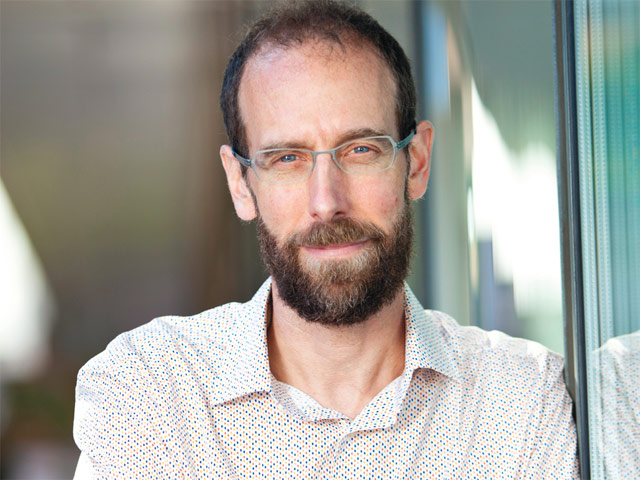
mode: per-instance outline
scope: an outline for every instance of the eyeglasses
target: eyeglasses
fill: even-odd
[[[259,150],[254,154],[252,159],[245,158],[232,149],[234,157],[244,166],[252,168],[259,180],[269,184],[280,184],[296,182],[309,178],[315,166],[317,155],[322,154],[330,154],[336,165],[345,173],[358,175],[384,171],[392,167],[398,151],[406,147],[416,133],[415,128],[407,137],[399,142],[395,142],[392,137],[386,135],[366,137],[350,141],[332,149],[323,151],[314,151],[306,149],[292,148],[282,148]]]

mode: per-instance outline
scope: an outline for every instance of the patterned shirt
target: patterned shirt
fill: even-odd
[[[83,366],[78,377],[74,437],[82,452],[80,463],[98,478],[333,479],[507,479],[578,478],[575,427],[572,418],[572,401],[564,389],[562,358],[536,343],[470,327],[462,327],[443,313],[423,309],[409,288],[405,286],[406,349],[404,373],[380,392],[352,421],[340,412],[324,407],[303,392],[277,381],[270,372],[266,335],[271,284],[269,279],[249,302],[228,304],[191,317],[162,317],[116,338],[103,352]]]
[[[590,396],[589,408],[592,414],[590,418],[591,466],[592,475],[596,479],[596,471],[602,478],[613,479],[640,479],[640,331],[634,333],[611,338],[596,352],[593,358],[592,375],[590,379],[593,383],[595,396]]]

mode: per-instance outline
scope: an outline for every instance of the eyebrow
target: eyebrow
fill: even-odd
[[[388,133],[378,130],[370,128],[361,128],[348,131],[339,136],[334,146],[338,146],[355,139],[374,136],[389,136]],[[283,148],[288,149],[305,149],[309,150],[308,145],[301,141],[283,141],[285,142],[272,143],[258,149],[261,150],[279,149]]]

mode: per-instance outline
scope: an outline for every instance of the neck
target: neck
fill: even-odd
[[[339,411],[352,419],[383,389],[402,373],[404,366],[405,344],[404,304],[403,291],[399,290],[392,302],[360,324],[339,327],[309,322],[300,317],[280,299],[275,282],[272,286],[272,317],[267,336],[271,371],[276,378],[308,394],[325,407]]]

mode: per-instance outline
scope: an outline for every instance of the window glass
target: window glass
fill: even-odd
[[[552,14],[551,3],[535,1],[510,2],[498,1],[443,1],[420,3],[421,56],[416,66],[422,89],[423,113],[435,125],[435,141],[431,180],[424,211],[426,304],[453,314],[459,321],[536,340],[555,351],[563,352],[559,230],[555,154],[554,73]]]
[[[640,474],[640,241],[640,14],[640,4],[625,0],[577,1],[574,8],[577,112],[580,186],[580,212],[581,222],[589,434],[591,478],[638,478]]]

